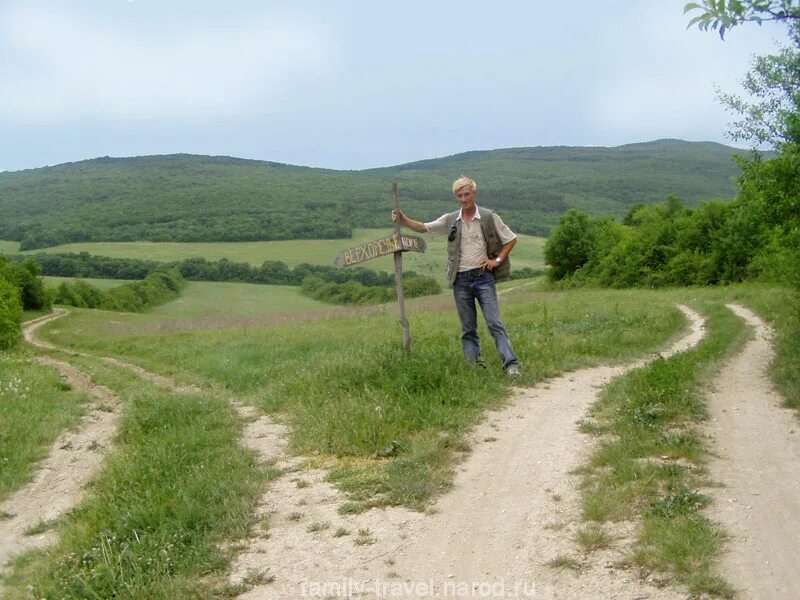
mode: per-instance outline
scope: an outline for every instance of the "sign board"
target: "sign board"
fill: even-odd
[[[335,264],[340,267],[350,266],[382,256],[406,251],[425,252],[426,248],[426,241],[420,237],[398,234],[394,234],[387,237],[365,243],[361,245],[341,252],[335,259]]]

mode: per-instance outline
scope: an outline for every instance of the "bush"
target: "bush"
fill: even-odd
[[[52,304],[52,297],[46,291],[41,275],[41,268],[35,261],[28,259],[21,263],[11,263],[0,257],[0,274],[9,282],[16,286],[20,291],[20,299],[24,310],[48,310]]]
[[[55,303],[84,308],[100,308],[113,311],[142,312],[150,308],[165,303],[177,297],[186,284],[177,268],[166,271],[157,271],[150,274],[142,281],[127,283],[105,292],[81,280],[70,283],[62,282],[56,290]]]
[[[309,275],[303,281],[300,292],[307,296],[320,301],[335,304],[373,304],[390,302],[396,299],[396,291],[394,286],[376,285],[365,285],[358,281],[353,280],[342,283],[324,281],[321,277],[314,275]],[[404,295],[409,298],[441,293],[441,288],[434,278],[426,276],[421,276],[408,272],[404,278]]]
[[[15,346],[19,342],[23,314],[19,288],[13,283],[9,281],[0,274],[0,350],[6,350]]]

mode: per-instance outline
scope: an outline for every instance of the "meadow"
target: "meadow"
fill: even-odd
[[[330,306],[304,296],[296,286],[263,285],[240,283],[200,282],[188,282],[176,300],[156,307],[146,313],[134,315],[129,313],[119,318],[129,319],[133,318],[139,322],[182,321],[203,318],[210,321],[217,317],[242,319],[277,314],[285,314],[330,308]],[[82,280],[100,289],[106,290],[129,282],[124,280],[96,279],[89,278]],[[55,287],[62,281],[73,281],[73,278],[55,277],[44,277],[46,287]]]
[[[108,290],[129,282],[126,280],[108,279],[82,278],[83,281],[101,290]],[[54,276],[45,276],[43,278],[46,288],[53,289],[63,282],[70,283],[76,280],[75,278]]]
[[[31,252],[64,253],[74,253],[87,252],[93,255],[147,260],[168,261],[202,257],[212,261],[226,258],[231,261],[248,263],[258,267],[265,261],[280,261],[292,267],[302,263],[332,265],[335,258],[341,251],[394,233],[394,228],[378,229],[355,229],[352,239],[217,243],[129,242],[82,243],[61,245]],[[403,256],[404,270],[432,276],[443,282],[446,251],[446,240],[442,237],[422,236],[428,244],[426,253],[406,252]],[[518,242],[511,256],[513,268],[544,269],[543,249],[545,238],[520,234]],[[371,260],[360,265],[376,271],[394,272],[393,257],[389,255]],[[0,251],[13,252],[19,245],[15,242],[0,242]]]
[[[237,539],[253,525],[252,506],[276,472],[261,466],[236,441],[242,425],[231,408],[230,399],[256,408],[290,425],[290,450],[330,469],[330,479],[349,496],[342,510],[356,512],[391,504],[424,510],[451,485],[454,467],[468,449],[467,434],[488,412],[506,404],[510,389],[492,348],[486,348],[487,370],[472,370],[461,360],[457,319],[448,294],[408,302],[413,348],[405,354],[394,305],[354,309],[303,306],[292,291],[257,285],[191,283],[179,300],[142,315],[73,309],[70,315],[47,326],[41,336],[62,347],[89,353],[69,360],[115,391],[123,403],[122,424],[113,451],[79,509],[46,526],[60,532],[58,545],[19,557],[6,586],[24,597],[29,585],[37,597],[220,598],[235,593],[224,581],[232,551],[218,542]],[[752,306],[778,329],[775,375],[786,396],[797,401],[799,386],[795,372],[797,322],[786,289],[751,286],[663,291],[559,290],[509,281],[501,295],[504,318],[525,370],[515,385],[531,385],[557,373],[599,363],[626,361],[663,348],[686,324],[675,303],[686,302],[710,319],[708,339],[688,359],[664,361],[638,386],[646,397],[654,384],[664,399],[673,381],[695,394],[676,419],[701,423],[703,383],[742,338],[742,327],[721,305],[734,299]],[[81,394],[63,388],[50,368],[31,368],[29,350],[1,357],[3,380],[19,382],[30,396],[26,434],[36,448],[20,454],[15,476],[5,483],[6,494],[23,482],[58,431],[74,423],[85,401]],[[592,468],[611,469],[609,454],[624,467],[648,444],[639,442],[594,458],[586,472],[586,518],[599,522],[647,510],[660,499],[636,494],[636,485],[594,477]],[[708,577],[708,565],[717,552],[713,543],[699,560],[688,543],[673,557],[676,545],[660,550],[642,541],[650,553],[637,559],[710,593],[726,595],[725,584]],[[101,356],[117,356],[204,391],[180,398],[100,361]],[[598,408],[594,433],[603,436],[630,414],[629,405],[615,400],[614,391]],[[681,437],[668,450],[702,465],[706,450],[703,439]],[[670,471],[669,490],[695,489],[694,475]],[[718,538],[718,533],[700,526],[677,534],[685,539]],[[0,457],[16,455],[20,440],[0,438]],[[2,431],[13,429],[23,414],[0,412]],[[684,563],[706,578],[696,581],[672,567]],[[596,498],[614,498],[614,512]],[[695,514],[673,522],[698,524]]]

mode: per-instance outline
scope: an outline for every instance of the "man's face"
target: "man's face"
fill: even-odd
[[[472,189],[470,185],[466,185],[456,190],[455,196],[462,210],[468,211],[474,207],[477,194],[477,191]]]

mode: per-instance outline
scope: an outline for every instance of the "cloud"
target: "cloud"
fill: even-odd
[[[260,15],[236,26],[218,23],[211,27],[189,26],[171,33],[149,29],[134,30],[121,21],[102,21],[72,14],[29,8],[18,8],[0,15],[0,32],[8,65],[0,70],[0,96],[4,98],[1,118],[65,119],[90,116],[148,118],[229,114],[251,105],[268,108],[270,103],[307,79],[320,76],[329,69],[333,54],[331,45],[324,35],[312,26],[281,16]]]
[[[736,92],[740,91],[740,82],[748,68],[751,55],[774,52],[776,38],[785,32],[767,28],[743,27],[730,33],[723,44],[716,33],[685,29],[688,19],[671,6],[644,6],[641,11],[632,13],[626,27],[637,34],[620,38],[615,58],[588,95],[589,101],[587,111],[598,129],[615,130],[631,136],[646,137],[689,135],[693,132],[719,132],[714,137],[719,138],[730,119],[717,99],[715,89]]]

